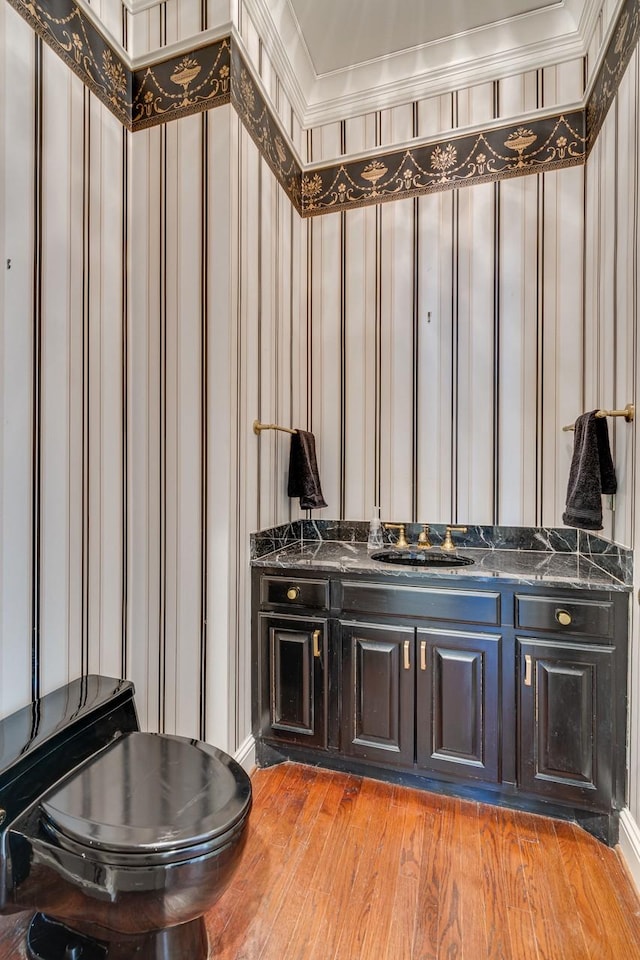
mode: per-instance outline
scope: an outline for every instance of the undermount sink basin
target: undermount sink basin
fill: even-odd
[[[395,549],[389,549],[370,554],[371,558],[386,563],[393,564],[429,568],[440,568],[466,566],[474,563],[473,559],[454,554],[450,555],[443,552],[433,552],[425,550]]]

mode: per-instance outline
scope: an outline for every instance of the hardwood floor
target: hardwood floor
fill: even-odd
[[[246,848],[234,880],[207,919],[213,960],[468,960],[640,960],[640,903],[618,856],[573,825],[293,764],[283,765],[254,773],[254,803]],[[13,960],[24,955],[21,945],[27,918],[0,918],[0,960]]]

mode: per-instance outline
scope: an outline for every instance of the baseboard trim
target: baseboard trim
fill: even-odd
[[[619,842],[621,851],[630,874],[640,895],[640,827],[627,807],[621,811],[619,825],[620,829]]]
[[[249,735],[234,754],[234,758],[243,768],[250,775],[256,766],[256,747],[253,735]]]

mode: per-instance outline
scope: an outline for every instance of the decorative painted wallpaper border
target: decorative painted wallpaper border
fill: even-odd
[[[626,0],[621,10],[586,109],[465,134],[345,162],[336,162],[305,171],[297,158],[292,145],[262,92],[233,37],[228,36],[188,52],[133,71],[73,0],[7,0],[32,27],[130,131],[136,131],[231,102],[269,167],[299,213],[304,217],[396,199],[583,164],[613,100],[625,70],[640,37],[640,0]]]
[[[248,66],[236,44],[232,44],[232,78],[231,101],[250,135],[280,184],[300,214],[303,209],[301,190],[302,186],[302,170],[287,136],[282,130],[254,79]]]
[[[569,114],[531,121],[525,126],[508,125],[485,132],[475,133],[379,155],[375,158],[330,165],[304,174],[302,181],[302,206],[304,215],[313,216],[333,209],[366,205],[383,201],[449,189],[468,184],[476,184],[584,163],[585,156],[584,111],[576,111]]]
[[[132,72],[82,10],[71,0],[7,0],[10,4],[83,82],[114,114],[127,128],[131,129],[131,108]]]
[[[589,148],[593,145],[607,113],[615,96],[627,66],[640,37],[640,0],[626,0],[621,10],[586,107],[586,130]]]
[[[131,129],[135,131],[206,110],[230,102],[232,82],[231,73],[231,37],[226,37],[191,52],[163,60],[136,71],[132,74]]]

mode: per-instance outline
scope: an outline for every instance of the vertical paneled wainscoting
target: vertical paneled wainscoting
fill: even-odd
[[[144,728],[205,737],[234,753],[250,733],[248,542],[250,530],[286,521],[300,513],[286,495],[287,436],[252,433],[255,417],[304,426],[307,420],[306,227],[294,211],[230,106],[130,136],[6,3],[0,6],[3,77],[0,120],[3,224],[0,232],[1,362],[0,421],[0,710],[4,715],[71,678],[90,671],[133,678]]]
[[[129,637],[123,617],[127,574],[127,385],[124,364],[129,321],[126,282],[129,247],[127,221],[130,135],[8,5],[1,3],[0,186],[0,298],[0,708],[4,715],[84,672],[100,670],[117,676],[127,671]]]
[[[129,365],[131,412],[130,451],[131,463],[129,621],[134,638],[130,674],[137,686],[139,711],[144,728],[205,738],[234,753],[250,734],[250,710],[248,544],[251,530],[288,521],[293,511],[286,490],[288,439],[271,431],[257,438],[251,429],[254,418],[304,426],[306,415],[306,335],[298,320],[304,315],[305,228],[229,105],[210,112],[137,134],[132,173],[132,240],[136,253],[130,280],[132,317]]]
[[[583,259],[583,170],[578,168],[495,184],[491,184],[319,217],[309,223],[311,294],[306,313],[312,341],[309,368],[312,426],[319,438],[327,517],[365,518],[380,503],[383,518],[506,524],[561,525],[573,437],[560,429],[583,411],[583,331],[581,282]]]
[[[586,173],[584,410],[599,406],[623,408],[627,402],[638,402],[640,359],[638,331],[639,262],[638,207],[640,196],[639,158],[640,146],[640,63],[637,50],[633,56],[587,162]],[[628,805],[621,818],[621,842],[628,862],[640,887],[640,622],[637,598],[640,585],[640,560],[637,553],[640,540],[640,515],[637,509],[640,486],[636,446],[637,422],[628,425],[622,418],[608,421],[618,481],[615,513],[605,511],[605,534],[633,548],[635,588],[632,603],[632,629],[629,678]]]

